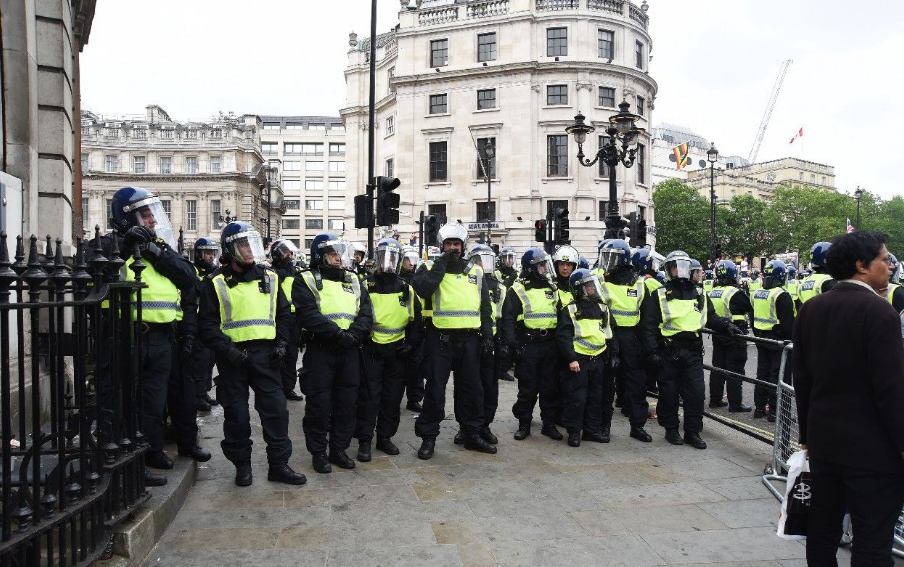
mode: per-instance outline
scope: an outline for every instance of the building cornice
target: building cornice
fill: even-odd
[[[200,182],[237,181],[245,183],[252,183],[255,179],[243,173],[207,174],[145,174],[94,172],[88,172],[82,175],[84,180],[93,181],[134,181],[138,185],[145,184],[149,182]]]

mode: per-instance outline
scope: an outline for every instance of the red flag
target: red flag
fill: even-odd
[[[803,136],[803,127],[801,127],[794,137],[790,140],[789,144],[793,144],[796,139]]]

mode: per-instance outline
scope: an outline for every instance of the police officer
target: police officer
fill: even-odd
[[[664,273],[657,271],[654,262],[654,258],[650,250],[645,248],[637,248],[632,251],[631,264],[635,271],[640,274],[647,291],[648,296],[654,294],[658,288],[662,287],[664,280]],[[658,396],[657,376],[658,372],[658,368],[653,368],[649,363],[648,353],[644,352],[642,359],[644,368],[647,378],[647,391]],[[657,417],[655,413],[649,413],[649,418],[653,419]],[[643,303],[641,307],[643,310]]]
[[[518,384],[517,400],[512,409],[520,424],[513,438],[522,440],[529,436],[534,406],[539,402],[542,425],[541,433],[555,440],[564,439],[554,423],[559,417],[560,402],[557,390],[558,348],[555,339],[559,298],[553,274],[554,270],[551,257],[542,249],[530,248],[522,257],[522,279],[517,280],[507,294],[502,313],[502,338],[505,354],[513,353]]]
[[[579,269],[590,269],[589,263],[586,257],[582,255],[579,255],[579,259],[578,266]]]
[[[421,403],[424,397],[424,387],[425,383],[423,365],[423,339],[413,348],[406,361],[406,384],[405,391],[407,400],[406,409],[415,412],[419,412],[423,409]],[[404,246],[402,264],[399,274],[401,280],[410,285],[420,263],[418,248],[413,246]],[[424,300],[415,294],[415,298],[421,309],[421,326],[428,315],[424,311]]]
[[[216,359],[213,352],[199,341],[194,344],[194,354],[189,363],[196,387],[197,401],[196,405],[198,411],[210,411],[213,406],[218,405],[217,399],[212,398],[209,393],[213,386],[213,369],[216,363]],[[219,267],[219,243],[212,237],[199,237],[194,244],[194,265],[198,280],[198,295],[201,291],[201,281]]]
[[[614,327],[620,353],[621,364],[617,368],[615,380],[617,398],[619,386],[623,389],[622,402],[623,410],[629,418],[631,427],[630,436],[642,442],[651,442],[652,438],[644,428],[649,415],[649,406],[646,398],[647,378],[643,368],[643,348],[638,332],[644,308],[644,300],[648,296],[647,287],[643,280],[638,277],[631,264],[632,251],[628,243],[620,239],[605,240],[600,250],[600,268],[606,275],[601,287],[601,298],[608,306],[615,323]],[[603,434],[608,441],[609,433],[607,429]]]
[[[558,293],[561,307],[567,305],[573,301],[571,290],[570,279],[571,274],[577,269],[580,256],[575,248],[569,245],[562,245],[553,253],[553,264],[555,269],[557,293]]]
[[[800,292],[800,300],[801,304],[805,303],[817,295],[830,290],[835,285],[836,281],[829,275],[826,263],[826,255],[832,243],[822,241],[815,243],[811,249],[810,274],[801,281]]]
[[[792,337],[793,322],[796,315],[796,309],[790,294],[783,287],[787,274],[785,264],[779,260],[771,260],[763,269],[763,288],[754,292],[752,297],[754,334],[759,337],[782,341],[790,341]],[[776,346],[764,345],[757,343],[757,379],[777,385],[783,348]],[[775,422],[777,396],[776,391],[757,384],[754,390],[755,418],[767,417],[768,421]],[[785,365],[786,376],[790,374],[790,365]],[[766,407],[769,403],[768,413]]]
[[[496,447],[488,443],[481,435],[484,425],[484,396],[480,376],[480,356],[493,353],[492,310],[489,291],[484,284],[484,270],[479,266],[465,261],[467,233],[461,224],[445,224],[438,232],[438,238],[442,245],[442,254],[429,266],[420,266],[412,283],[415,292],[427,302],[432,314],[426,328],[425,363],[427,370],[426,391],[422,410],[415,422],[415,434],[423,440],[417,454],[422,461],[432,458],[441,422],[445,415],[445,392],[450,373],[454,371],[455,400],[459,401],[457,415],[465,436],[464,445],[466,449],[495,454]]]
[[[300,272],[298,264],[299,251],[292,241],[285,239],[276,239],[271,246],[270,255],[272,269],[278,275],[281,289],[290,303],[290,307],[293,314],[295,313],[295,307],[291,300],[294,281]],[[291,328],[290,338],[280,371],[282,379],[282,386],[287,400],[296,401],[304,401],[303,396],[295,392],[295,386],[297,379],[297,367],[301,338],[301,332],[297,325],[293,324]]]
[[[313,469],[323,474],[332,472],[331,463],[345,469],[355,468],[355,462],[345,454],[355,430],[358,390],[361,383],[361,347],[373,328],[373,308],[367,292],[356,273],[343,269],[342,258],[349,246],[335,234],[326,232],[316,235],[311,244],[310,271],[303,272],[294,282],[292,294],[298,325],[311,335],[303,358],[302,389],[307,397],[303,427],[308,451],[312,454]]]
[[[751,298],[756,290],[762,289],[762,282],[759,278],[760,273],[757,268],[752,268],[750,279],[748,283],[748,292]]]
[[[714,273],[712,269],[708,269],[704,271],[704,278],[703,283],[704,293],[708,295],[710,294],[714,287]]]
[[[267,446],[268,480],[295,485],[305,484],[307,477],[292,470],[287,463],[293,451],[288,434],[289,418],[280,372],[291,336],[292,317],[289,302],[279,284],[277,274],[265,266],[265,254],[260,235],[248,222],[231,222],[223,230],[221,239],[222,257],[229,262],[203,281],[201,301],[201,339],[217,355],[217,392],[224,410],[223,439],[221,446],[224,454],[236,467],[235,484],[248,487],[253,481],[251,461],[252,447],[249,405],[249,388],[255,392],[255,407],[258,412]]]
[[[801,304],[799,299],[800,287],[800,283],[797,277],[797,270],[794,266],[789,264],[790,265],[786,265],[787,277],[784,287],[788,292],[795,304],[796,308],[799,308]]]
[[[729,318],[746,334],[748,327],[747,317],[753,313],[753,308],[747,295],[739,289],[740,282],[737,268],[732,260],[721,260],[715,267],[715,285],[708,295],[716,314],[721,317]],[[724,375],[715,371],[710,371],[710,396],[709,407],[714,408],[728,407],[730,412],[750,412],[752,408],[742,402],[742,384],[739,378]],[[712,366],[739,374],[744,374],[747,357],[747,344],[742,340],[716,334],[713,338]],[[723,394],[726,388],[726,380],[728,402],[723,401]]]
[[[893,254],[889,253],[890,266],[892,273],[889,285],[884,296],[889,303],[900,313],[904,308],[904,288],[900,284],[901,268],[896,257]]]
[[[610,317],[610,311],[602,297],[600,277],[585,269],[578,269],[570,275],[570,288],[573,300],[561,309],[558,315],[556,335],[561,357],[566,361],[570,375],[564,378],[562,388],[564,392],[561,420],[568,433],[568,445],[578,447],[582,439],[599,442],[608,442],[613,410],[614,386],[610,371],[619,365],[617,341],[613,337],[612,326],[616,324]]]
[[[665,258],[665,271],[669,281],[647,300],[649,306],[642,314],[642,339],[650,354],[651,364],[661,367],[659,378],[660,397],[657,407],[658,421],[666,431],[665,440],[674,445],[688,444],[697,449],[706,449],[706,444],[700,436],[703,426],[703,410],[705,394],[703,374],[703,344],[700,332],[704,327],[736,335],[742,331],[727,319],[718,317],[701,287],[695,285],[691,258],[683,251],[675,250]],[[678,402],[679,392],[684,404],[684,438],[679,433]]]
[[[509,246],[505,246],[500,251],[498,258],[498,270],[496,270],[496,279],[509,290],[512,287],[518,275],[516,267],[516,255],[514,249]]]
[[[373,328],[364,346],[365,367],[358,393],[358,405],[355,436],[359,441],[358,460],[365,463],[371,461],[371,445],[375,429],[377,436],[376,448],[389,455],[399,455],[399,450],[390,439],[397,433],[400,420],[400,405],[406,383],[406,371],[408,359],[421,342],[421,310],[419,302],[411,287],[398,276],[403,254],[402,246],[394,239],[387,238],[380,240],[375,250],[374,274],[367,279],[366,284],[374,314]]]
[[[366,262],[367,248],[361,243],[356,242],[351,244],[352,259],[354,268],[353,269],[361,279],[366,279],[368,275],[366,267]]]
[[[120,248],[124,257],[129,258],[137,249],[145,266],[140,279],[149,287],[141,290],[142,331],[140,335],[142,360],[141,384],[143,417],[142,430],[150,446],[145,455],[145,465],[160,469],[172,469],[174,464],[164,451],[163,419],[165,406],[168,407],[180,455],[204,462],[211,458],[210,453],[197,445],[196,402],[195,387],[183,376],[181,359],[185,347],[191,353],[197,333],[197,277],[190,263],[175,251],[176,243],[168,218],[158,198],[144,188],[126,187],[114,193],[111,204],[111,221],[117,233],[112,238],[122,238]],[[146,485],[157,486],[165,484],[167,478],[145,471]],[[126,281],[135,280],[135,272],[129,268],[135,260],[129,260],[124,268]],[[133,292],[133,301],[137,302],[137,292]]]

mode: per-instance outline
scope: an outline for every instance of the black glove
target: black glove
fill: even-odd
[[[524,346],[519,346],[521,347],[516,347],[511,350],[511,360],[515,363],[520,362],[523,357],[524,351]]]
[[[729,323],[727,327],[727,332],[729,336],[733,337],[745,334],[743,328],[738,325],[734,323]]]
[[[616,354],[611,354],[608,359],[607,364],[608,368],[612,370],[616,370],[620,365],[620,357]]]
[[[286,355],[287,351],[287,347],[286,343],[282,341],[278,341],[270,353],[269,358],[270,366],[273,368],[279,368],[282,364],[283,359]]]
[[[346,330],[340,330],[335,337],[338,346],[347,349],[356,349],[360,347],[360,343],[354,334]]]
[[[128,251],[134,250],[135,245],[144,245],[154,240],[155,236],[154,232],[149,228],[141,226],[136,226],[129,229],[125,234],[123,240],[123,248]]]
[[[195,349],[195,341],[194,337],[187,336],[183,338],[182,345],[182,355],[187,358],[191,356]]]
[[[411,344],[404,343],[396,349],[396,353],[399,357],[403,358],[407,358],[412,354],[413,348]]]
[[[510,346],[506,343],[501,343],[498,348],[497,353],[502,359],[506,360],[510,360],[512,354],[512,350]]]
[[[226,353],[226,357],[229,362],[236,367],[239,368],[245,367],[250,361],[250,357],[247,351],[239,349],[235,347],[231,347]]]
[[[492,356],[494,352],[494,342],[493,337],[485,337],[482,342],[482,352],[484,356]]]
[[[651,353],[648,358],[648,362],[649,366],[652,370],[657,371],[662,368],[662,361],[661,356],[657,353]]]

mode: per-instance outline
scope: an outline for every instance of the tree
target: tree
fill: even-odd
[[[732,198],[728,207],[719,207],[717,214],[717,221],[720,216],[725,220],[720,224],[718,233],[722,245],[722,249],[725,253],[750,257],[765,255],[773,251],[773,235],[767,228],[767,203],[750,195],[742,194]]]
[[[845,231],[845,219],[855,216],[851,214],[857,207],[850,208],[854,201],[850,196],[812,187],[795,186],[790,188],[778,187],[766,210],[766,229],[773,237],[772,249],[765,252],[775,253],[793,250],[808,251],[815,242],[831,240],[835,236]]]
[[[674,250],[679,249],[702,261],[709,257],[709,203],[692,187],[676,179],[671,179],[658,184],[653,195],[653,201],[656,208],[656,231],[657,250],[664,255]]]

